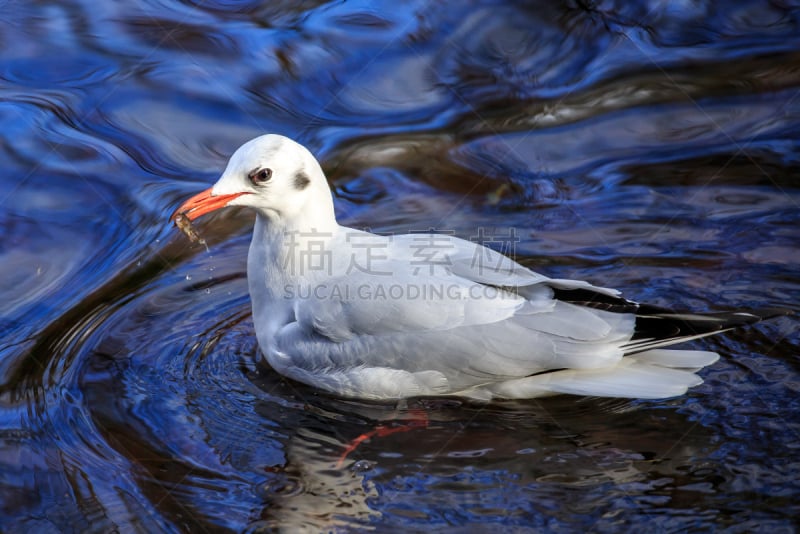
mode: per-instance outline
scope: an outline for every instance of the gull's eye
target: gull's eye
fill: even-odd
[[[270,180],[272,176],[272,170],[268,168],[263,168],[259,169],[255,169],[248,174],[249,179],[253,185],[260,185]]]

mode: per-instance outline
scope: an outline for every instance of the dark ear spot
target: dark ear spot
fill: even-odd
[[[293,186],[298,190],[302,190],[306,188],[310,183],[310,178],[304,171],[300,171],[295,174],[294,179]]]

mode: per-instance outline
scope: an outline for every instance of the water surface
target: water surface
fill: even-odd
[[[800,297],[800,11],[790,2],[411,2],[399,7],[393,2],[74,2],[8,2],[0,24],[0,277],[3,281],[0,354],[0,527],[7,532],[356,530],[573,531],[793,530],[797,523],[800,470],[800,337],[796,318],[785,318],[692,344],[723,356],[702,374],[706,382],[678,399],[647,401],[566,397],[486,405],[423,398],[394,407],[331,398],[258,366],[244,267],[253,215],[236,209],[207,218],[198,226],[209,246],[193,245],[166,223],[177,204],[214,181],[237,146],[256,135],[272,131],[296,138],[317,153],[337,192],[336,205],[341,223],[388,234],[433,228],[465,237],[513,234],[516,259],[550,276],[579,278],[623,290],[628,297],[671,307],[708,311],[781,305],[797,310]],[[363,443],[340,470],[335,465],[347,442],[381,424],[397,426],[424,407],[432,424]]]

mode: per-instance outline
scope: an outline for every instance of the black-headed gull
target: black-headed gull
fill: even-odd
[[[341,226],[336,222],[332,195],[320,165],[306,148],[285,137],[267,134],[245,143],[233,155],[216,185],[187,200],[171,218],[182,223],[226,206],[247,206],[257,213],[247,268],[258,345],[270,366],[283,375],[341,396],[371,399],[396,399],[414,396],[452,395],[479,399],[526,398],[563,393],[611,397],[658,398],[677,396],[703,381],[693,372],[718,360],[717,353],[697,350],[667,350],[663,348],[786,312],[774,309],[753,313],[685,314],[627,301],[616,290],[598,287],[583,281],[547,278],[484,246],[448,235],[424,234],[381,236]]]

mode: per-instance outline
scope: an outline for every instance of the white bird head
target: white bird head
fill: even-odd
[[[331,193],[323,172],[313,155],[303,146],[288,138],[279,135],[267,134],[256,138],[244,144],[232,155],[224,172],[214,186],[189,199],[178,208],[172,216],[172,221],[181,215],[193,220],[205,214],[227,206],[244,206],[252,208],[272,223],[287,226],[297,226],[298,221],[318,221],[318,225],[335,223]]]

